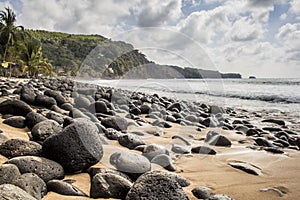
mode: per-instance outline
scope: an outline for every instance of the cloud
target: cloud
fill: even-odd
[[[296,51],[297,52],[300,53],[300,23],[296,23],[292,24],[291,23],[287,23],[281,27],[280,28],[276,36],[276,37],[283,46],[285,49],[287,54],[293,53],[294,55]]]
[[[250,5],[254,7],[269,7],[275,5],[273,4],[279,1],[277,0],[248,0],[249,5]]]
[[[230,38],[234,41],[249,41],[261,38],[264,32],[262,27],[261,24],[257,23],[256,23],[251,19],[247,17],[244,17],[238,20],[234,23],[230,32]]]
[[[136,5],[131,10],[133,17],[136,19],[138,26],[143,27],[152,27],[164,25],[167,25],[171,23],[176,21],[182,15],[181,10],[181,0],[153,0],[149,1],[142,1]]]
[[[290,0],[290,10],[288,10],[294,14],[298,15],[299,17],[300,13],[300,1],[298,0]]]

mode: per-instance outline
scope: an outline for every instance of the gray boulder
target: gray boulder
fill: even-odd
[[[17,166],[12,164],[4,164],[0,166],[0,185],[5,184],[10,184],[21,175]]]
[[[114,116],[116,117],[111,117],[105,118],[101,120],[101,124],[107,128],[113,128],[119,131],[126,130],[127,130],[128,124],[127,120],[125,118]]]
[[[171,171],[176,171],[176,167],[174,165],[170,156],[165,154],[161,154],[156,156],[151,160],[151,163],[154,163],[159,165],[165,168],[166,170]]]
[[[23,174],[13,181],[13,184],[19,187],[35,198],[39,200],[41,200],[43,196],[45,196],[47,192],[47,187],[45,182],[37,175],[33,173],[26,173],[24,174]]]
[[[76,187],[72,185],[72,184],[62,180],[51,180],[47,182],[47,187],[48,191],[52,191],[62,195],[80,196],[87,196],[86,194]]]
[[[126,152],[122,151],[123,152],[117,152],[111,155],[110,159],[110,163],[114,166],[116,167],[116,169],[122,172],[128,173],[131,174],[142,174],[146,172],[151,170],[151,165],[149,160],[145,157],[141,155],[133,153]]]
[[[0,186],[0,199],[7,200],[36,200],[36,198],[35,198],[19,187],[11,184],[3,184],[1,185]]]
[[[101,142],[98,133],[98,129],[96,125],[91,121],[86,119],[77,120],[65,128],[58,134],[53,135],[49,137],[44,141],[43,146],[43,152],[46,157],[56,161],[62,165],[67,172],[76,172],[84,170],[95,164],[100,161],[103,155],[103,150]]]
[[[51,108],[52,106],[57,104],[55,99],[52,97],[51,97],[44,95],[37,95],[35,98],[35,103],[36,105],[48,108]]]
[[[231,146],[231,141],[226,137],[222,135],[221,135],[217,132],[213,131],[209,131],[206,136],[205,142],[206,142],[211,145],[216,146]]]
[[[33,111],[29,113],[26,116],[26,123],[27,127],[31,130],[36,124],[42,121],[44,121],[48,119],[44,116],[40,114]]]
[[[26,126],[25,121],[25,117],[21,116],[12,116],[14,117],[10,117],[4,120],[3,123],[16,128],[25,128]]]
[[[142,155],[149,159],[151,161],[155,156],[163,154],[169,155],[169,152],[165,147],[154,144],[149,144],[151,145],[147,145],[143,150],[143,154]]]
[[[56,162],[53,161],[42,157],[30,156],[19,156],[21,157],[16,157],[9,160],[5,163],[16,165],[21,173],[34,173],[36,174],[46,182],[53,179],[62,179],[64,176],[64,171],[61,165]]]
[[[23,140],[21,139],[11,139],[7,141],[0,145],[0,154],[8,158],[10,158],[20,156],[37,156],[41,155],[42,151],[42,146],[39,144],[35,142]]]
[[[90,197],[95,198],[110,198],[125,199],[126,196],[128,192],[133,184],[127,179],[117,174],[111,173],[97,173],[92,179],[90,193]]]
[[[7,100],[1,103],[0,104],[0,113],[3,114],[9,114],[21,116],[25,116],[32,111],[31,107],[26,103],[22,101],[18,100]]]
[[[62,131],[62,128],[56,121],[52,120],[45,120],[38,123],[32,128],[31,133],[33,140],[37,141],[41,141],[42,142],[48,138],[48,137],[52,135],[57,134],[61,131]]]
[[[146,144],[144,140],[140,137],[136,135],[128,133],[129,134],[124,134],[118,137],[118,141],[120,144],[121,145],[126,147],[130,149],[134,149],[136,147],[140,145],[142,145]]]
[[[210,197],[212,190],[210,188],[204,187],[197,187],[193,189],[192,192],[195,197],[199,199],[208,199]]]
[[[128,193],[126,197],[126,200],[132,200],[153,199],[157,199],[164,200],[175,199],[186,200],[190,199],[188,197],[182,188],[177,181],[173,179],[166,173],[158,171],[153,171],[144,174],[138,178],[138,179],[134,184]]]

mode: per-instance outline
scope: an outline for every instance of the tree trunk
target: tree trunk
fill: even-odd
[[[3,58],[3,62],[7,61],[6,60],[7,53],[8,51],[9,43],[11,39],[11,35],[9,33],[8,39],[6,44],[4,53]]]

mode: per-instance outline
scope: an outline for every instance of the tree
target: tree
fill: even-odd
[[[2,59],[4,63],[6,60],[7,55],[9,47],[11,44],[13,46],[17,40],[21,37],[23,38],[24,28],[23,26],[15,26],[16,19],[16,15],[13,11],[13,10],[8,7],[4,9],[6,10],[4,12],[4,10],[0,12],[0,37],[2,42],[3,40],[4,50],[3,56]]]
[[[32,40],[29,40],[24,43],[24,47],[19,56],[25,66],[23,71],[27,71],[32,76],[36,76],[40,73],[48,75],[51,75],[52,67],[52,66],[48,59],[43,55],[42,50],[42,46],[40,42],[34,39],[30,39]]]

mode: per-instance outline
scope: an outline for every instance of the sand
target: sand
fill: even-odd
[[[286,154],[274,154],[264,151],[255,150],[246,147],[253,142],[251,138],[237,134],[233,131],[226,131],[219,129],[212,129],[220,132],[228,137],[232,142],[232,147],[212,147],[217,151],[217,155],[208,155],[192,154],[182,155],[174,162],[178,170],[175,172],[191,181],[191,186],[184,188],[190,199],[196,199],[190,191],[197,186],[205,186],[211,188],[214,193],[219,193],[226,194],[236,199],[250,200],[259,199],[297,199],[300,195],[299,184],[300,186],[300,155],[298,151],[292,150],[285,150]],[[183,144],[179,139],[173,140],[170,138],[175,135],[180,135],[192,141],[192,146],[203,144],[205,136],[209,129],[205,129],[197,132],[196,127],[191,126],[183,127],[177,124],[173,124],[172,128],[164,129],[165,134],[161,137],[146,134],[145,139],[147,144],[158,144],[170,148],[174,143]],[[109,158],[111,154],[120,150],[131,151],[119,145],[117,141],[109,141],[111,145],[104,145],[104,156],[100,162],[93,167],[107,167],[114,168],[109,163]],[[252,175],[227,165],[229,161],[241,161],[248,162],[260,168],[263,173],[259,176]],[[89,194],[90,186],[90,176],[86,173],[71,175],[66,175],[65,179],[70,179],[75,180],[74,185],[87,194]],[[26,140],[30,139],[27,134],[28,129],[19,129],[0,123],[0,128],[3,132],[2,134],[10,138],[21,138]],[[50,200],[55,200],[90,199],[87,197],[81,197],[63,196],[50,191],[43,199]],[[277,188],[286,193],[282,198],[278,193],[274,191],[262,192],[259,190],[267,187]],[[0,163],[4,163],[7,159],[0,155]],[[152,168],[165,170],[154,164]],[[240,139],[244,141],[244,144],[239,143]],[[130,131],[138,128],[130,127]],[[192,134],[195,140],[189,138]],[[141,153],[135,150],[134,153]]]

